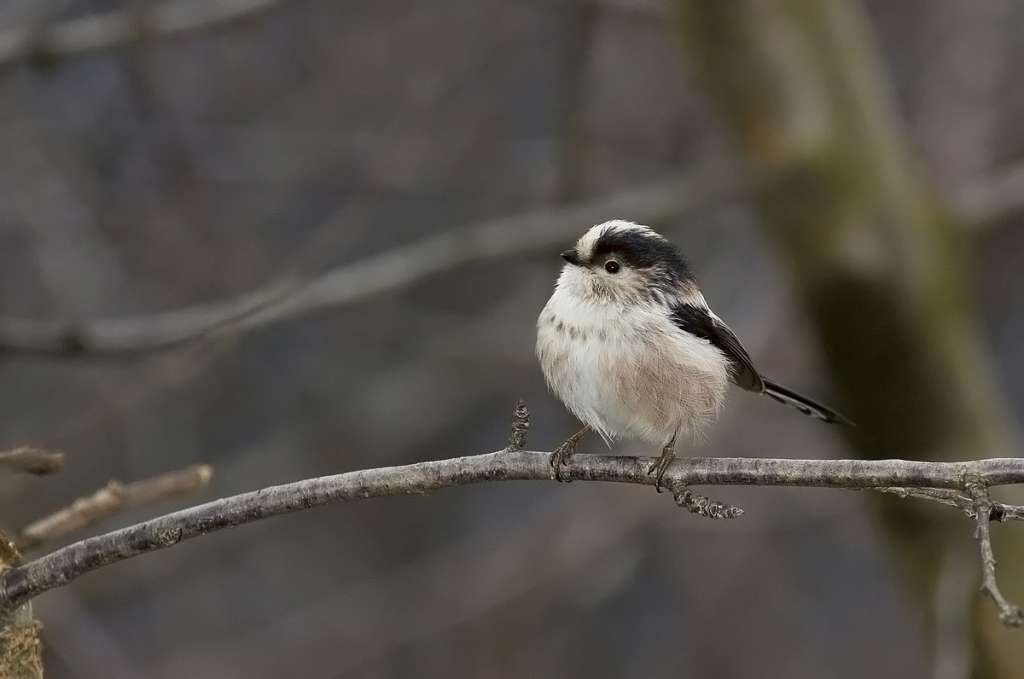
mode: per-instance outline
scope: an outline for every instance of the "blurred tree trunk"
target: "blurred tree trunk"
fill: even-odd
[[[781,249],[816,328],[844,407],[859,426],[843,432],[863,456],[933,459],[1013,455],[1013,435],[976,327],[961,241],[947,209],[915,176],[915,167],[893,105],[870,28],[858,4],[840,0],[678,0],[682,38],[710,95],[718,106],[757,182],[756,204],[762,218]],[[970,542],[972,529],[959,517],[911,504],[882,504],[882,516],[925,610],[930,610],[947,541]],[[1019,631],[1002,630],[989,601],[976,609],[979,636],[974,676],[1016,677],[1024,661],[1024,639]],[[997,536],[1004,589],[1018,601],[1024,597],[1024,534],[1008,531]]]

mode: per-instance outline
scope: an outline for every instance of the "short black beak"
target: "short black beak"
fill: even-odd
[[[578,266],[582,264],[582,261],[579,256],[575,249],[570,249],[562,252],[560,256],[567,262],[574,265]]]

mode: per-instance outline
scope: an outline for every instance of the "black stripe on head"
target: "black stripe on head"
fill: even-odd
[[[662,267],[665,274],[679,281],[692,279],[692,275],[684,257],[671,242],[655,234],[643,230],[610,228],[605,230],[595,243],[591,257],[592,262],[605,255],[614,254],[634,269],[647,269],[657,266]]]

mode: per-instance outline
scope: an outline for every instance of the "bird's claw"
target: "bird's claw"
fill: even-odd
[[[556,481],[561,482],[568,483],[572,480],[570,476],[563,476],[563,467],[567,467],[575,453],[576,443],[571,439],[558,446],[550,457],[550,464],[554,471]]]
[[[563,475],[563,467],[567,467],[575,453],[578,445],[585,435],[590,431],[590,427],[586,425],[575,433],[555,449],[550,458],[550,463],[554,471],[556,481],[567,483],[571,482],[571,476]]]
[[[669,466],[675,458],[674,451],[666,449],[662,453],[647,469],[647,475],[656,474],[656,479],[655,488],[658,493],[662,493],[662,484],[663,478]]]

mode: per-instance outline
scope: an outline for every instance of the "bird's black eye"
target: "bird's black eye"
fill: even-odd
[[[610,260],[605,263],[604,267],[607,272],[611,274],[617,274],[620,270],[620,264],[614,260]]]

